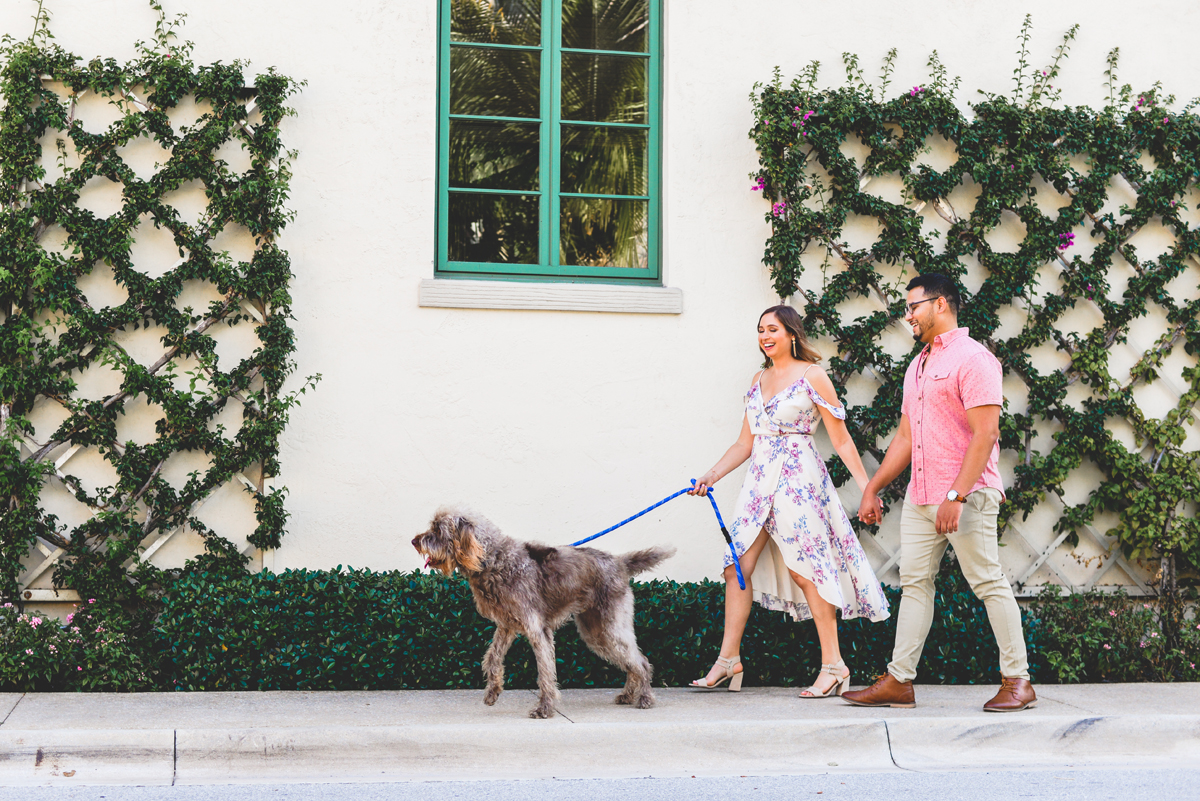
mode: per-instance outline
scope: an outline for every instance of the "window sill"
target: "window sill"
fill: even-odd
[[[667,287],[631,286],[604,284],[514,283],[495,281],[424,279],[420,284],[418,305],[422,307],[578,311],[593,312],[657,314],[682,314],[682,289]]]

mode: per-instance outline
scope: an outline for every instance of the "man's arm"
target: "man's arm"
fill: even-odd
[[[960,496],[967,496],[981,476],[1000,434],[999,423],[1001,407],[997,405],[984,405],[966,409],[967,421],[973,435],[965,452],[960,471],[951,486]],[[936,530],[940,533],[950,533],[957,531],[962,509],[962,503],[944,500],[939,507],[936,522]]]
[[[878,470],[868,483],[863,495],[859,512],[859,521],[870,524],[879,523],[882,518],[882,503],[878,496],[878,492],[895,480],[911,462],[912,454],[912,438],[909,417],[902,413],[899,427]]]

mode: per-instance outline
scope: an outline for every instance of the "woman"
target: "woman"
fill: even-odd
[[[800,693],[802,698],[820,698],[844,692],[851,678],[838,649],[836,610],[845,618],[864,616],[875,622],[888,617],[888,603],[852,528],[811,434],[823,418],[833,445],[861,490],[867,485],[867,474],[844,422],[845,412],[825,371],[816,364],[821,358],[806,340],[800,315],[792,307],[781,305],[767,309],[759,318],[758,345],[766,360],[745,397],[746,413],[738,440],[688,494],[706,495],[710,487],[749,458],[751,463],[738,499],[731,532],[747,587],[740,590],[730,553],[725,553],[725,627],[720,656],[708,675],[690,686],[712,690],[731,679],[729,690],[740,690],[744,667],[740,659],[740,642],[753,600],[770,609],[789,612],[795,620],[814,619],[822,651],[822,668],[812,686]]]

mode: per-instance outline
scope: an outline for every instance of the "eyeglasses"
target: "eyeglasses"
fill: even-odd
[[[938,300],[940,296],[930,298],[926,298],[912,303],[907,303],[904,308],[907,315],[911,315],[916,307],[923,303]]]

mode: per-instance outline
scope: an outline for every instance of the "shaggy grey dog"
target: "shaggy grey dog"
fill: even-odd
[[[523,634],[532,646],[538,669],[539,700],[529,717],[551,718],[559,697],[553,639],[554,631],[573,616],[582,640],[592,651],[627,672],[627,682],[615,702],[650,709],[655,701],[651,688],[652,667],[637,645],[633,625],[633,597],[628,578],[653,567],[675,553],[674,548],[650,548],[617,556],[591,548],[556,547],[530,542],[519,542],[502,534],[493,523],[480,516],[444,507],[435,513],[428,530],[411,540],[417,551],[427,557],[426,564],[449,576],[456,568],[468,578],[478,612],[496,623],[496,632],[482,664],[486,685],[485,704],[493,705],[504,687],[504,657],[518,634]]]

